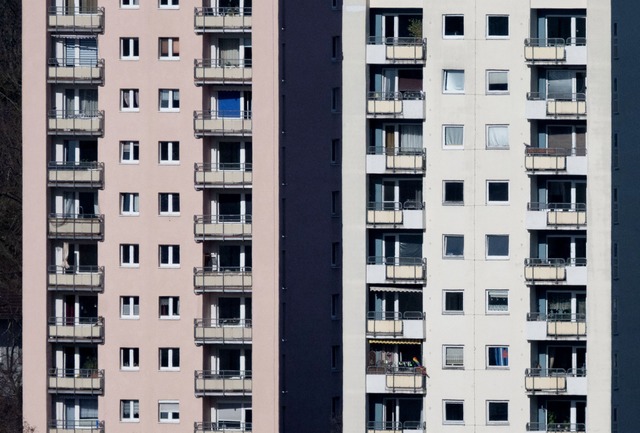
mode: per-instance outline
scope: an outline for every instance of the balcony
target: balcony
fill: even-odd
[[[524,56],[527,63],[544,65],[545,64],[578,65],[586,65],[587,57],[586,42],[586,38],[570,38],[566,39],[558,38],[551,38],[547,39],[539,38],[527,38],[524,43]]]
[[[367,225],[371,227],[387,227],[413,229],[425,229],[425,211],[423,202],[409,201],[403,203],[395,202],[369,202],[367,206]]]
[[[104,188],[104,163],[98,162],[61,162],[53,161],[48,163],[48,186],[94,188]]]
[[[67,392],[79,394],[102,394],[104,390],[104,370],[90,369],[58,369],[54,368],[49,370],[49,392]]]
[[[231,59],[227,60],[219,59],[196,59],[194,62],[194,80],[196,85],[213,84],[226,84],[247,85],[251,84],[252,78],[252,64],[251,60],[245,60]]]
[[[252,427],[252,423],[247,423],[232,421],[221,421],[217,422],[194,422],[194,433],[216,432],[219,433],[247,433],[253,431]]]
[[[252,222],[251,215],[196,215],[194,218],[194,234],[195,240],[201,242],[207,240],[228,240],[232,239],[241,240],[250,239],[252,235]]]
[[[527,284],[535,285],[536,284],[555,284],[578,285],[586,285],[587,279],[587,263],[585,258],[563,259],[557,259],[553,258],[549,259],[529,258],[525,260],[525,266],[524,273]]]
[[[562,432],[586,432],[586,424],[582,423],[546,423],[548,424],[532,422],[526,424],[526,431],[545,432],[551,433]]]
[[[546,96],[538,92],[528,92],[525,108],[525,114],[528,119],[555,119],[559,118],[584,120],[586,117],[586,93],[577,93],[559,94],[551,96]]]
[[[426,153],[424,148],[397,147],[393,148],[377,147],[369,147],[366,159],[366,168],[367,174],[382,174],[405,173],[421,174],[425,172],[426,166]]]
[[[226,268],[224,267],[205,267],[203,268],[194,268],[194,285],[196,294],[209,293],[237,293],[248,292],[252,290],[252,275],[251,268],[235,267]]]
[[[546,203],[532,202],[527,204],[527,212],[525,220],[527,230],[561,229],[565,230],[572,229],[586,229],[586,219],[587,215],[586,210],[586,204],[582,203]]]
[[[227,113],[220,111],[194,111],[194,132],[196,137],[211,136],[240,136],[251,135],[252,129],[252,117],[250,111],[246,111]]]
[[[89,419],[84,419],[82,420],[53,420],[49,422],[48,433],[104,433],[104,421]]]
[[[586,373],[586,369],[549,369],[534,368],[525,370],[525,390],[530,394],[542,393],[578,395],[586,395],[587,390]]]
[[[418,421],[390,422],[369,421],[367,424],[367,433],[403,433],[405,432],[422,433],[426,432],[426,423]]]
[[[194,319],[194,338],[197,345],[216,343],[221,344],[237,343],[251,344],[252,334],[251,319],[231,318],[220,319],[210,318],[203,319]]]
[[[78,7],[52,6],[48,8],[48,30],[54,32],[63,32],[86,33],[104,33],[104,13],[105,11],[103,7],[94,8]]]
[[[104,343],[104,318],[100,317],[51,317],[48,322],[49,342],[95,343]]]
[[[104,85],[104,59],[90,61],[86,61],[79,59],[73,59],[56,58],[49,59],[47,71],[47,83],[62,83]]]
[[[369,64],[385,64],[390,63],[394,64],[401,63],[421,64],[425,62],[426,56],[426,39],[422,38],[408,37],[389,37],[387,38],[374,36],[369,37],[366,49],[366,62]]]
[[[194,29],[196,33],[219,32],[241,32],[250,31],[252,23],[252,11],[250,7],[196,7],[194,13]]]
[[[404,257],[383,257],[373,256],[368,258],[367,269],[367,284],[382,284],[386,283],[403,284],[426,284],[426,259],[422,258]]]
[[[586,149],[543,148],[529,147],[525,147],[525,169],[532,174],[554,174],[583,175],[587,175],[587,166]]]
[[[527,313],[527,323],[525,331],[528,340],[549,340],[566,339],[573,340],[587,337],[586,324],[586,318],[585,314],[577,313],[555,313],[551,314],[537,313]]]
[[[48,134],[81,135],[85,135],[102,136],[104,131],[104,111],[78,111],[50,110],[48,117]]]
[[[400,393],[421,394],[426,392],[426,371],[424,367],[411,367],[389,366],[382,367],[374,366],[367,367],[366,382],[366,393]]]
[[[48,267],[48,286],[49,290],[64,290],[96,292],[102,292],[104,288],[104,266],[62,266],[52,265]]]
[[[196,163],[194,166],[194,183],[196,189],[210,188],[214,187],[223,188],[250,188],[252,185],[252,163],[223,163],[219,164],[211,163]]]
[[[250,395],[252,391],[252,380],[251,371],[236,371],[232,370],[210,371],[195,371],[195,390],[196,396],[223,395]]]
[[[371,311],[367,313],[367,336],[375,338],[384,337],[419,339],[425,339],[425,313],[416,311],[398,312],[385,312]]]
[[[62,239],[79,239],[102,240],[104,236],[104,216],[91,214],[50,214],[48,221],[48,234],[49,238]]]
[[[367,116],[371,118],[393,118],[416,119],[424,119],[425,115],[425,94],[421,91],[406,91],[404,92],[369,92],[367,96]]]

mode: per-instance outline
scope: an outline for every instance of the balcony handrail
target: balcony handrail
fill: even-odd
[[[367,99],[371,101],[388,101],[411,100],[425,100],[425,92],[421,91],[414,91],[392,92],[370,91],[367,95]]]
[[[52,429],[68,430],[69,429],[89,430],[90,431],[96,429],[100,431],[104,431],[104,422],[97,419],[68,420],[61,419],[49,420],[49,428]]]
[[[73,219],[71,220],[82,219],[86,220],[90,219],[94,219],[100,222],[104,221],[104,214],[96,214],[84,213],[80,214],[62,213],[50,213],[49,218],[58,220],[61,219],[66,220]]]
[[[426,313],[418,311],[395,312],[377,311],[368,311],[367,314],[367,320],[372,320],[424,320],[426,316]]]
[[[586,156],[586,148],[570,148],[572,149],[564,148],[541,148],[537,147],[529,146],[525,144],[525,154],[529,156]]]
[[[424,156],[426,153],[426,149],[423,147],[396,147],[390,148],[383,146],[368,146],[367,153],[371,155],[401,156],[409,155]]]
[[[206,267],[194,267],[194,275],[202,275],[206,273],[223,273],[227,272],[232,273],[230,272],[237,273],[251,273],[252,268],[247,266],[208,266]]]
[[[526,47],[564,47],[566,44],[566,40],[562,38],[526,38],[524,42]]]
[[[366,264],[373,265],[378,265],[405,266],[426,266],[426,258],[414,257],[395,257],[373,256],[369,256]]]
[[[566,39],[566,45],[569,46],[586,46],[587,42],[587,39],[583,37],[570,37]]]
[[[101,316],[97,317],[58,317],[54,316],[48,318],[48,325],[63,326],[89,325],[98,326],[104,326],[104,317]]]
[[[76,369],[54,368],[50,368],[48,372],[49,377],[72,378],[104,378],[104,369]]]
[[[77,162],[71,161],[48,161],[48,169],[61,170],[95,170],[97,169],[104,170],[104,162],[90,161]]]
[[[103,274],[104,272],[104,266],[91,265],[69,266],[66,267],[62,265],[48,265],[48,272],[51,274],[90,274],[94,273]]]
[[[202,432],[207,431],[224,432],[222,433],[231,432],[248,432],[252,431],[252,423],[247,423],[232,421],[219,421],[217,422],[194,422],[194,432]]]
[[[196,379],[252,379],[252,370],[197,370],[193,373]]]
[[[213,59],[209,58],[207,59],[194,59],[194,67],[199,68],[252,68],[252,59]]]
[[[586,211],[586,203],[556,203],[534,202],[529,202],[527,205],[527,210],[532,211],[554,210],[555,211],[570,211],[574,212],[581,211]]]
[[[425,206],[424,202],[421,202],[412,200],[408,200],[404,202],[367,202],[367,210],[380,211],[390,211],[413,210],[423,210]]]
[[[421,421],[407,421],[403,422],[387,421],[367,421],[367,430],[385,431],[386,430],[394,431],[409,430],[426,430],[426,423]]]
[[[375,374],[396,375],[415,376],[413,375],[426,376],[426,369],[421,366],[415,366],[401,365],[389,364],[391,365],[377,366],[367,366],[367,374]]]
[[[543,313],[531,312],[527,314],[527,321],[550,321],[573,322],[586,322],[586,313]]]
[[[527,368],[525,371],[525,376],[530,377],[586,377],[586,368],[572,368],[568,369],[558,368]]]
[[[575,266],[587,266],[587,258],[569,258],[565,259],[557,258],[525,258],[525,266],[535,266],[552,267]]]
[[[213,172],[227,171],[252,172],[252,163],[194,163],[194,170],[198,172]]]
[[[252,214],[242,214],[240,215],[194,215],[194,223],[199,224],[215,224],[219,223],[228,224],[251,224],[252,220]]]
[[[554,432],[586,432],[586,423],[547,423],[531,422],[526,424],[526,431]]]
[[[105,61],[104,59],[98,59],[76,58],[48,58],[48,66],[57,67],[93,67],[100,68],[104,67]]]
[[[194,120],[206,120],[229,119],[252,119],[252,111],[236,110],[195,110],[194,113]],[[225,115],[232,113],[234,114],[239,113],[239,117],[237,116],[231,116]]]
[[[231,327],[237,327],[252,328],[252,319],[232,318],[195,318],[194,321],[194,326],[197,328],[219,328],[228,326]]]
[[[49,110],[49,118],[66,119],[76,119],[95,118],[104,119],[104,110]]]
[[[366,44],[375,45],[405,46],[426,46],[426,38],[408,37],[393,37],[373,36],[369,36]]]
[[[549,93],[545,94],[542,92],[527,92],[527,100],[532,101],[556,101],[579,102],[586,101],[586,93],[582,92],[569,92]]]
[[[219,16],[223,17],[228,16],[252,16],[252,7],[194,7],[194,14],[197,16]]]
[[[83,7],[51,6],[48,6],[48,11],[50,15],[104,15],[105,7],[97,7],[93,8]],[[71,11],[73,13],[67,13]]]

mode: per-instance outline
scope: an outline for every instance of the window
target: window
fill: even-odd
[[[120,6],[123,8],[138,8],[139,6],[139,0],[120,0]]]
[[[443,70],[443,93],[464,93],[464,70]]]
[[[509,235],[486,235],[486,259],[505,259],[509,257]]]
[[[341,204],[340,195],[341,197],[340,191],[332,191],[331,196],[331,215],[335,217],[340,215],[341,213]]]
[[[159,348],[159,370],[179,370],[180,364],[180,348]]]
[[[487,313],[504,313],[508,312],[508,290],[498,290],[492,289],[486,291],[486,309]]]
[[[159,163],[164,164],[174,164],[179,163],[180,159],[180,155],[179,148],[180,150],[179,142],[161,141],[163,142],[159,142]]]
[[[464,35],[464,15],[443,15],[443,38],[462,38]]]
[[[120,107],[121,111],[139,111],[139,89],[120,89]]]
[[[502,401],[487,401],[487,424],[504,424],[508,423],[508,402]]]
[[[120,141],[120,162],[126,164],[137,164],[139,161],[139,141]]]
[[[494,94],[504,94],[508,93],[508,71],[499,71],[494,70],[490,71],[487,71],[486,77],[487,87],[487,93]]]
[[[463,346],[443,346],[443,368],[462,368],[464,365]]]
[[[331,6],[333,10],[339,10],[340,8],[341,0],[331,0]]]
[[[139,319],[139,296],[120,296],[120,317],[124,319]]]
[[[443,235],[443,241],[444,244],[443,249],[443,258],[464,258],[464,235]]]
[[[179,59],[179,38],[159,38],[159,58],[164,60],[167,59],[172,59],[176,60]]]
[[[339,267],[341,263],[340,252],[341,254],[341,247],[339,242],[333,242],[332,244],[331,257],[331,266],[334,267]]]
[[[335,371],[339,370],[340,364],[340,346],[336,345],[335,345],[331,347],[331,368],[334,372]]]
[[[159,315],[160,319],[180,319],[180,304],[179,297],[159,297]]]
[[[338,294],[335,294],[331,295],[331,318],[334,319],[339,319],[340,317],[341,304],[340,301],[340,295]]]
[[[139,244],[120,244],[120,265],[124,267],[139,267]]]
[[[509,181],[487,181],[487,204],[505,204],[509,202]]]
[[[443,148],[459,148],[463,147],[464,129],[462,125],[443,125]]]
[[[487,38],[493,39],[504,38],[509,38],[509,16],[503,15],[487,15]]]
[[[120,400],[120,420],[124,422],[139,422],[139,400]]]
[[[463,314],[463,291],[458,291],[444,290],[443,293],[443,312],[449,314]]]
[[[464,412],[463,401],[444,401],[444,415],[443,419],[445,424],[464,424]]]
[[[179,412],[179,402],[175,401],[158,401],[159,422],[164,423],[175,423],[179,422],[180,417]]]
[[[126,37],[124,38],[120,38],[120,60],[137,60],[139,57],[139,38]]]
[[[487,149],[508,149],[509,147],[508,125],[487,125]]]
[[[179,6],[179,0],[159,0],[159,7],[162,8],[178,8]]]
[[[179,245],[159,245],[159,263],[160,267],[179,267],[180,263],[180,249]]]
[[[341,54],[341,47],[340,36],[333,36],[332,39],[332,61],[336,61],[340,60]]]
[[[179,89],[159,89],[159,110],[167,112],[178,112],[180,107],[179,102]]]
[[[132,216],[139,215],[139,193],[120,193],[120,214],[126,216]]]
[[[120,368],[123,370],[139,370],[139,348],[120,348]]]
[[[334,87],[333,89],[332,87],[331,100],[331,111],[335,113],[340,112],[341,110],[341,88],[339,87]]]
[[[159,215],[180,215],[180,195],[177,193],[159,193]]]
[[[332,140],[331,151],[331,164],[336,164],[336,165],[340,163],[340,156],[341,152],[340,145],[340,139],[334,139]]]
[[[443,186],[444,195],[443,200],[443,204],[463,204],[464,199],[463,190],[463,181],[444,181]]]
[[[509,367],[508,346],[487,346],[487,367]]]

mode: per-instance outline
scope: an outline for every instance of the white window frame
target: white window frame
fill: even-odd
[[[125,371],[139,371],[139,348],[125,347],[120,347],[120,370]],[[125,356],[129,357],[129,363],[133,365],[125,366]],[[135,361],[138,360],[137,364]]]
[[[486,180],[486,205],[508,205],[510,200],[510,186],[508,180]],[[490,186],[495,184],[507,184],[507,200],[502,201],[500,200],[491,200],[490,195]]]
[[[180,193],[158,193],[158,214],[161,216],[180,216]],[[163,205],[166,201],[166,209],[163,210]],[[173,208],[177,207],[177,209]]]
[[[161,112],[180,112],[180,89],[159,89],[158,96],[158,110]],[[163,101],[163,94],[168,94],[168,107],[162,107]],[[173,98],[177,96],[176,100]]]
[[[158,262],[160,268],[180,268],[180,245],[158,245]],[[163,255],[167,255],[166,256],[167,260],[166,262],[163,262]],[[164,252],[166,249],[166,254]]]
[[[487,14],[486,17],[486,39],[510,39],[510,16],[503,14]],[[489,32],[489,20],[492,18],[507,18],[507,35],[491,35]]]
[[[139,296],[120,296],[120,319],[135,320],[139,319],[139,315],[140,301]],[[128,312],[126,311],[128,308]]]
[[[508,345],[487,345],[485,349],[485,364],[487,369],[500,369],[504,370],[510,368],[510,359],[509,361],[510,354],[510,350]],[[507,349],[507,365],[502,366],[500,365],[489,365],[489,350],[496,348]]]
[[[180,414],[179,401],[175,400],[158,400],[158,423],[180,423]],[[163,412],[163,405],[167,410]],[[170,406],[173,409],[169,409]]]
[[[442,35],[443,39],[463,39],[465,31],[464,26],[464,14],[446,14],[442,16]],[[446,21],[448,17],[462,17],[463,19],[463,30],[461,35],[447,35],[446,32]]]
[[[128,267],[139,268],[139,244],[120,244],[120,267]],[[128,249],[128,254],[131,259],[127,262],[124,262],[125,250]],[[136,254],[138,257],[138,262],[135,261]]]
[[[139,0],[120,0],[120,8],[125,9],[139,9]]]
[[[443,259],[464,259],[464,235],[460,234],[443,234],[443,246],[442,255]],[[447,252],[447,243],[449,239],[450,238],[462,238],[463,246],[463,250],[461,255],[448,255]]]
[[[180,371],[180,348],[172,347],[170,348],[159,348],[158,353],[158,365],[160,371]],[[178,366],[173,365],[173,356],[175,351],[177,351],[178,361]],[[166,366],[162,366],[163,352],[166,352],[167,364]]]
[[[464,181],[458,180],[447,180],[443,181],[443,205],[464,205]],[[447,200],[446,187],[446,185],[452,183],[450,184],[457,183],[458,183],[462,184],[463,192],[463,194],[462,201],[459,201]]]
[[[462,69],[444,69],[443,72],[442,93],[447,94],[465,94],[465,71]],[[462,73],[462,89],[449,89],[449,77],[455,74],[459,74]],[[453,85],[453,81],[451,84]]]
[[[120,37],[120,60],[139,60],[139,53],[140,47],[139,42],[139,38],[135,37]],[[125,45],[127,45],[130,53],[127,57],[124,53]],[[136,54],[136,45],[138,52]],[[137,45],[135,44],[137,40]]]
[[[506,289],[487,289],[485,296],[485,310],[486,314],[495,315],[505,314],[509,314],[509,291]],[[492,308],[490,305],[490,297],[493,295],[498,295],[495,297],[506,297],[507,301],[506,309]]]
[[[493,150],[507,150],[510,148],[509,139],[509,124],[487,124],[486,127],[486,149]],[[491,135],[492,135],[490,131],[495,128],[506,129],[507,141],[507,146],[501,146],[491,145],[490,140]]]
[[[139,193],[123,192],[125,193],[120,193],[120,216],[139,216]],[[128,204],[128,208],[126,208],[126,204]]]
[[[120,141],[120,164],[139,164],[139,141]],[[128,152],[129,159],[126,157]],[[138,157],[136,160],[136,152]]]
[[[486,421],[487,425],[509,425],[509,401],[505,400],[487,400],[486,403]],[[490,419],[490,406],[493,404],[507,404],[507,420],[499,420],[495,421]]]
[[[510,257],[510,236],[507,234],[487,234],[485,237],[485,247],[486,245],[485,254],[485,258],[488,260],[508,260]],[[489,253],[490,245],[489,247],[490,242],[490,238],[497,238],[502,236],[502,238],[506,237],[507,241],[507,255],[490,255]]]
[[[125,112],[140,112],[139,101],[139,89],[120,89],[120,111]],[[127,94],[129,98],[129,107],[125,107],[125,98]],[[136,104],[136,98],[138,102]]]
[[[456,149],[464,149],[464,125],[458,124],[443,124],[442,127],[442,148],[447,150]],[[447,129],[458,129],[462,130],[462,142],[458,144],[459,143],[453,144],[447,144]]]
[[[158,312],[160,320],[176,320],[180,319],[180,296],[160,296],[158,302]],[[168,312],[167,316],[162,314],[162,307],[163,299],[167,299]]]
[[[180,141],[160,141],[158,147],[158,158],[159,164],[168,165],[175,165],[180,163]],[[167,154],[167,159],[162,159],[163,152]],[[173,159],[174,157],[174,153],[177,153],[177,159]],[[166,146],[166,152],[162,151]]]
[[[486,93],[493,95],[500,94],[502,95],[509,94],[509,70],[486,70]],[[491,82],[490,84],[492,74],[493,75],[506,75],[506,82],[507,88],[503,90],[504,89],[490,89]]]
[[[165,61],[174,61],[180,59],[179,37],[159,37],[158,40],[158,59]],[[168,50],[167,55],[162,55],[162,47],[163,41],[166,41]],[[175,52],[176,44],[178,48],[177,53]]]
[[[464,290],[456,289],[443,289],[442,294],[442,313],[446,315],[464,315]],[[458,294],[462,295],[462,310],[448,310],[447,307],[447,298],[446,300],[448,294]]]
[[[464,369],[464,345],[442,345],[442,369]],[[448,358],[447,355],[448,349],[453,349],[462,350],[462,363],[454,363],[448,362]]]
[[[442,416],[443,424],[447,424],[464,425],[464,401],[462,400],[443,400],[443,411]],[[446,408],[448,404],[451,404],[462,405],[463,413],[462,420],[448,420],[447,417],[446,412]]]
[[[180,9],[180,0],[158,0],[158,8],[161,9]]]
[[[124,400],[120,400],[120,421],[123,422],[137,423],[140,422],[139,407],[139,400],[122,399]],[[126,406],[128,406],[130,415],[129,417],[125,418],[124,414]],[[138,411],[136,415],[136,405],[138,407]]]

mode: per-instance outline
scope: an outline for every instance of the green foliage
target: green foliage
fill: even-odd
[[[423,24],[422,19],[416,19],[418,18],[414,19],[410,19],[409,22],[408,27],[408,31],[411,36],[415,38],[422,38]]]

